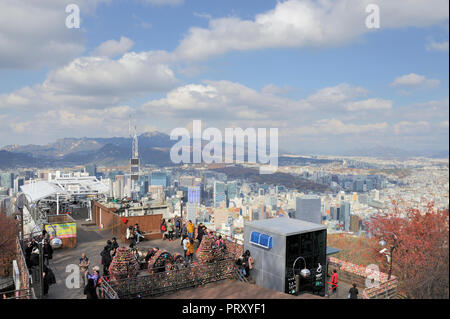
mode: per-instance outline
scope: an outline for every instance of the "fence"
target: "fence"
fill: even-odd
[[[351,284],[355,283],[360,287],[366,287],[363,292],[362,298],[367,299],[393,299],[397,297],[398,279],[392,275],[390,280],[387,279],[388,275],[385,273],[373,270],[367,267],[346,262],[330,256],[329,265],[329,271],[336,269],[339,275],[339,281]],[[367,287],[368,285],[372,287]]]
[[[36,299],[32,285],[31,280],[30,274],[27,266],[25,260],[21,244],[18,238],[16,238],[16,259],[19,272],[18,277],[14,280],[20,282],[20,289],[12,292],[6,292],[6,299]]]
[[[236,271],[234,259],[230,258],[212,263],[186,265],[180,265],[169,270],[164,269],[160,272],[156,272],[152,274],[124,279],[107,281],[106,278],[102,278],[102,288],[101,295],[107,299],[126,299],[152,297],[172,293],[179,290],[200,286],[205,284],[227,279],[231,279],[236,277]]]

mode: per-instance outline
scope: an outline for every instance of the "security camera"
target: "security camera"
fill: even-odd
[[[387,252],[387,248],[384,248],[378,252],[381,254],[383,254]]]

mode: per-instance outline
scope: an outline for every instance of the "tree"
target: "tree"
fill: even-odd
[[[390,245],[394,244],[393,232],[397,237],[397,246],[393,253],[393,263],[392,274],[398,278],[400,291],[410,298],[427,299],[449,298],[449,215],[448,210],[436,210],[433,203],[429,203],[424,211],[412,208],[404,210],[394,204],[394,208],[387,212],[383,212],[371,220],[367,225],[370,233],[378,240],[383,239]],[[380,259],[380,268],[386,272],[389,266],[383,256],[379,253],[380,247],[372,248],[372,253]]]
[[[13,218],[8,216],[0,210],[0,276],[7,276],[11,275],[12,262],[15,257],[16,253],[16,222]]]

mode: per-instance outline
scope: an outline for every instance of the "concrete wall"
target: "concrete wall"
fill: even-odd
[[[251,276],[255,281],[257,285],[270,289],[282,292],[284,292],[285,280],[285,267],[286,237],[276,234],[268,232],[263,232],[257,229],[252,228],[250,225],[246,225],[244,236],[244,251],[248,249],[250,252],[254,260],[254,267],[251,271]],[[250,243],[250,237],[252,231],[255,231],[266,234],[273,237],[273,247],[270,249],[263,248]]]

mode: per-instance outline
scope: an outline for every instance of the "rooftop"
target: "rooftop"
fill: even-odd
[[[325,225],[313,223],[291,218],[283,217],[281,218],[276,218],[261,220],[250,222],[246,222],[245,225],[258,230],[269,232],[284,236],[288,236],[298,234],[327,229]]]

